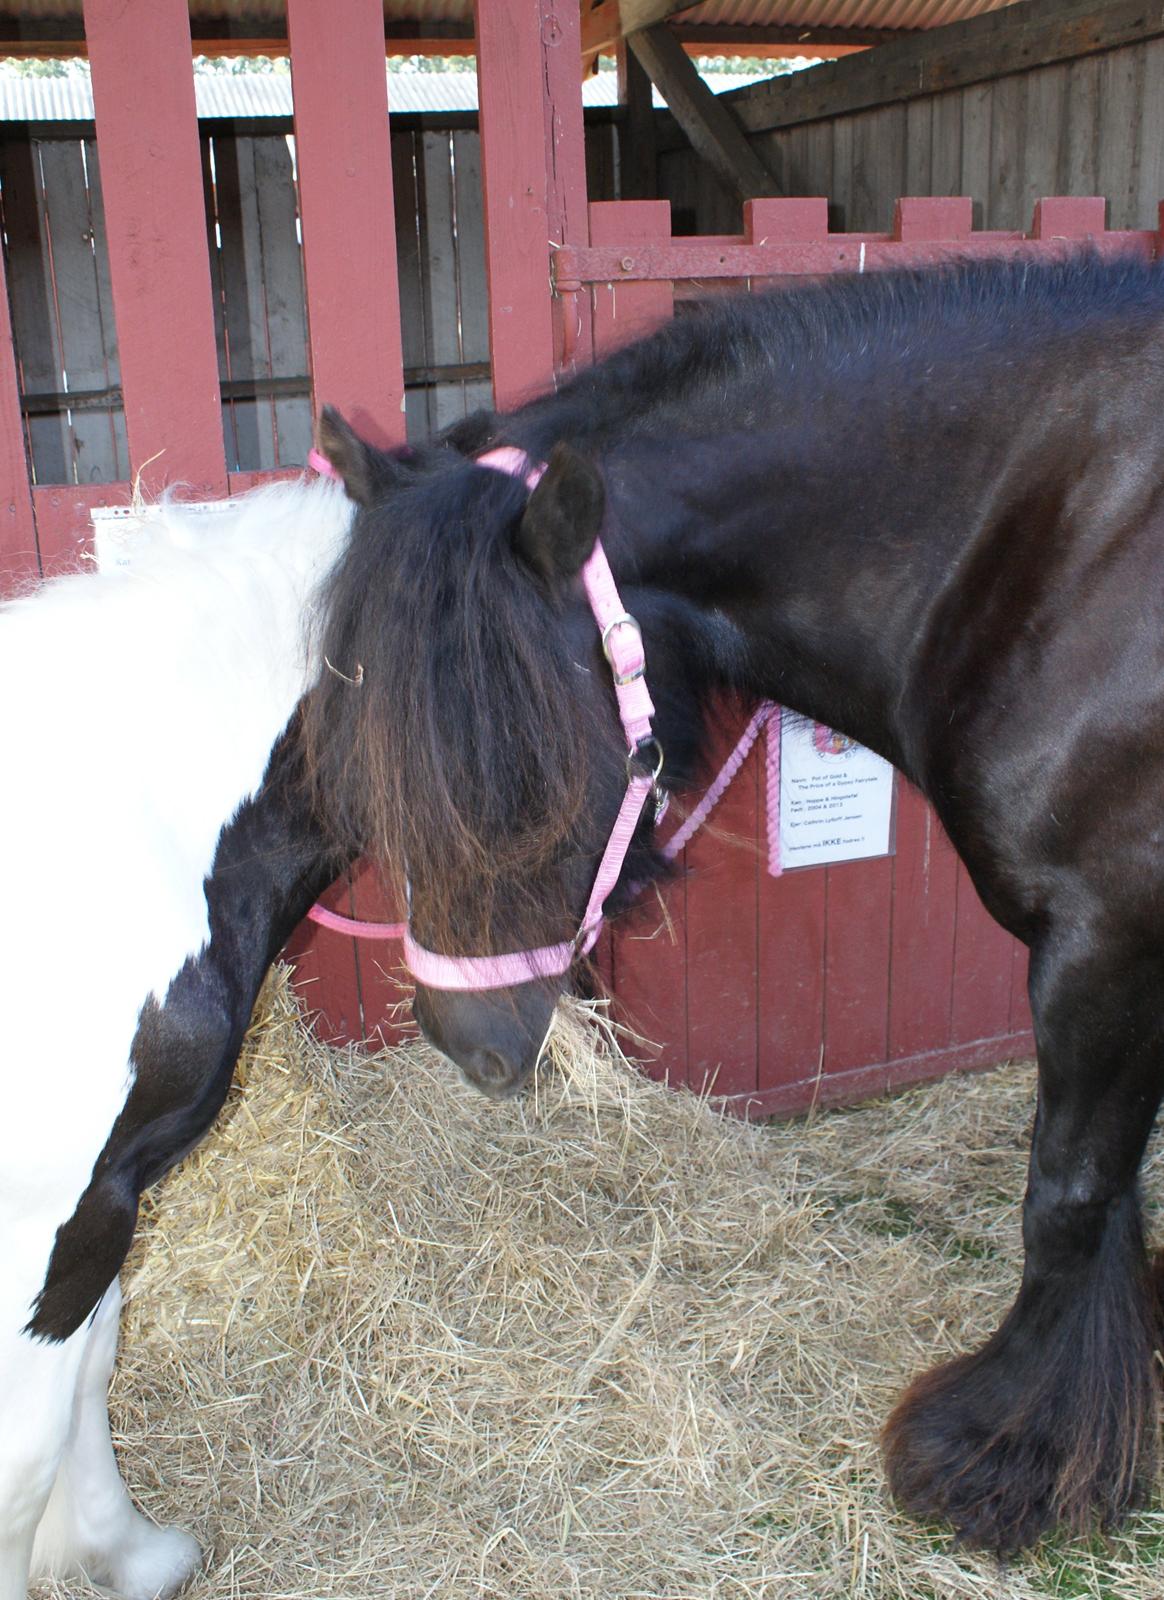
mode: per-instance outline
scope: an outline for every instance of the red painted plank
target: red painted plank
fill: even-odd
[[[90,65],[131,466],[152,489],[179,480],[201,493],[221,494],[226,488],[225,460],[187,0],[156,0],[130,5],[124,0],[84,0],[83,12]]]
[[[817,1075],[822,1063],[826,904],[826,873],[820,868],[790,871],[775,879],[762,869],[759,885],[757,963],[759,1021],[758,1034],[758,1087],[761,1092]]]
[[[828,202],[826,198],[812,197],[784,198],[786,197],[746,200],[743,209],[744,240],[749,244],[762,245],[772,242],[788,243],[821,240],[828,237]],[[729,236],[724,242],[737,242]]]
[[[600,283],[591,290],[595,354],[600,356],[652,330],[673,313],[673,289],[669,282]],[[644,242],[670,239],[670,203],[666,201],[595,202],[589,208],[591,238],[594,244],[635,246]]]
[[[1013,1031],[1032,1028],[1033,1023],[1029,1004],[1028,987],[1029,953],[1026,947],[1015,940],[1012,951],[1010,1025]]]
[[[964,865],[959,862],[955,892],[956,910],[955,958],[951,1012],[951,1044],[961,1044],[1010,1032],[1012,971],[1014,939],[986,912]]]
[[[23,422],[21,412],[4,257],[0,250],[0,598],[10,595],[39,573],[37,544]]]
[[[902,198],[897,201],[894,214],[893,237],[905,243],[956,239],[969,237],[972,231],[973,199],[967,196],[949,197],[924,197]]]
[[[495,403],[506,408],[553,385],[555,365],[554,317],[551,305],[550,258],[553,223],[548,200],[547,162],[553,159],[553,139],[547,140],[547,86],[542,35],[547,18],[544,0],[476,0],[475,8],[491,359]]]
[[[728,1112],[745,1117],[792,1116],[823,1106],[851,1104],[954,1072],[984,1070],[1010,1060],[1029,1059],[1033,1054],[1033,1038],[1029,1032],[1021,1032],[946,1048],[889,1064],[882,1062],[759,1090],[757,1093],[719,1102]]]
[[[1037,239],[1089,239],[1105,233],[1107,201],[1102,197],[1072,197],[1045,197],[1035,203],[1031,237]]]
[[[758,838],[760,751],[753,749],[707,825],[687,847],[687,961],[688,1081],[698,1092],[713,1086],[718,1094],[754,1092],[758,1082],[758,1005],[757,978],[758,877],[764,869]],[[713,774],[733,748],[740,734],[739,715],[729,715],[723,706],[714,704],[709,713],[708,768]]]
[[[892,870],[892,899],[889,1058],[908,1057],[943,1047],[949,1042],[955,933],[957,857],[937,818],[918,791],[901,778],[897,780],[896,854]]]
[[[356,942],[355,951],[362,1004],[365,1038],[378,1038],[387,1044],[399,1043],[404,1037],[415,1037],[416,1030],[411,1021],[412,980],[401,958],[401,946],[395,941],[361,940]],[[363,920],[378,922],[398,922],[404,919],[404,910],[386,889],[378,869],[364,862],[353,872],[352,893],[353,915]]]
[[[829,1074],[887,1060],[892,859],[880,858],[867,861],[837,864],[826,868],[827,888],[826,931],[824,1073]]]
[[[616,1015],[644,1042],[633,1051],[651,1076],[679,1085],[687,1083],[688,1045],[686,901],[687,887],[684,865],[677,880],[660,888],[661,900],[648,890],[643,903],[615,925],[611,932],[612,978]]]
[[[100,484],[37,486],[31,493],[43,568],[46,577],[73,570],[92,547],[92,528],[90,514],[93,507],[126,505],[131,498],[132,486],[125,481]]]
[[[317,1035],[326,1041],[341,1043],[364,1040],[365,1031],[356,942],[351,939],[305,920],[294,932],[284,948],[281,956],[292,961],[296,969],[295,984],[311,1013]],[[346,916],[355,915],[350,879],[346,875],[321,896],[321,902],[330,909]]]
[[[345,0],[341,11],[313,0],[287,0],[311,371],[315,404],[331,403],[339,407],[362,435],[384,446],[404,441],[403,379],[382,0]]]
[[[228,474],[228,491],[231,496],[242,495],[257,487],[276,482],[293,480],[300,476],[303,469],[295,467],[233,472]]]
[[[693,280],[748,280],[821,275],[837,271],[890,270],[906,266],[917,267],[958,259],[1058,260],[1077,252],[1078,241],[1059,236],[1037,239],[1018,232],[975,233],[953,240],[899,242],[887,234],[838,233],[818,241],[749,243],[742,235],[719,239],[695,236],[645,244],[629,252],[615,245],[563,249],[556,262],[556,272],[561,279],[586,283]],[[1105,258],[1135,254],[1150,259],[1155,255],[1158,236],[1153,230],[1120,230],[1096,235],[1089,246]]]

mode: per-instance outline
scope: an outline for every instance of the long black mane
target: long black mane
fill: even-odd
[[[305,717],[305,735],[319,808],[345,845],[373,855],[396,877],[449,887],[449,907],[467,880],[479,898],[471,926],[435,901],[427,908],[426,938],[470,949],[500,914],[498,892],[505,889],[504,921],[516,938],[524,917],[523,891],[541,869],[558,860],[578,833],[596,727],[573,689],[577,669],[556,618],[553,599],[520,564],[509,537],[527,502],[521,483],[446,452],[357,520],[359,535],[332,581],[324,646],[327,667]]]
[[[329,667],[305,717],[309,760],[320,805],[345,847],[374,854],[395,873],[448,891],[431,906],[428,936],[465,950],[498,925],[500,895],[511,937],[520,935],[526,891],[530,926],[546,923],[536,884],[564,854],[587,848],[585,806],[593,764],[620,770],[623,752],[614,718],[596,719],[594,698],[578,694],[578,671],[553,594],[515,553],[513,537],[528,496],[521,482],[482,470],[448,447],[420,453],[357,521],[349,550],[331,583],[324,650]],[[987,387],[1023,361],[1023,352],[1062,336],[1103,335],[1109,319],[1157,315],[1164,300],[1164,275],[1152,264],[1078,257],[1057,264],[967,263],[945,269],[836,277],[823,284],[709,301],[573,379],[559,391],[494,422],[491,434],[543,460],[561,439],[600,461],[605,451],[678,436],[698,441],[775,429],[841,390],[909,396],[935,368]]]
[[[837,382],[858,383],[872,378],[884,388],[936,362],[952,369],[968,360],[1019,360],[1026,349],[1136,314],[1152,316],[1164,305],[1164,271],[1158,263],[1127,254],[1112,262],[1093,252],[1078,252],[1061,261],[967,261],[934,268],[837,275],[812,285],[715,297],[681,305],[675,318],[647,338],[628,346],[574,377],[555,394],[536,400],[500,422],[503,437],[544,456],[558,438],[600,450],[607,445],[670,434],[712,434],[766,426],[776,394],[813,396]]]

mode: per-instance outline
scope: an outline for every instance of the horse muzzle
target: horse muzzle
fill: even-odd
[[[545,1045],[557,998],[556,984],[534,983],[503,991],[468,993],[433,990],[417,984],[412,1013],[426,1039],[459,1068],[467,1081],[491,1099],[500,1100],[515,1097],[532,1077]]]

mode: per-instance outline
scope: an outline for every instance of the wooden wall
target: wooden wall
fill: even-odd
[[[0,128],[0,179],[8,276],[27,442],[38,485],[114,483],[129,476],[118,342],[112,303],[97,143],[88,127],[10,125]],[[290,125],[203,123],[199,132],[227,469],[250,473],[303,464],[312,431],[307,319],[294,140]],[[408,435],[415,441],[491,400],[479,137],[470,117],[447,123],[428,117],[394,121],[391,139]]]
[[[975,227],[991,229],[1029,228],[1035,200],[1046,195],[1103,195],[1109,200],[1109,228],[1156,227],[1157,204],[1164,195],[1164,37],[996,79],[990,82],[754,136],[753,145],[779,170],[789,196],[827,196],[834,230],[883,231],[890,227],[896,197],[970,195],[975,201]],[[660,197],[669,198],[684,232],[738,233],[741,210],[704,163],[664,126],[659,171]]]

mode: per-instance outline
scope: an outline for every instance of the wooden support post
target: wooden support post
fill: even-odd
[[[365,438],[382,445],[400,444],[404,440],[403,373],[382,5],[379,0],[345,0],[341,26],[331,8],[310,0],[287,0],[310,353],[314,402],[336,404]],[[352,229],[358,232],[358,248],[353,248]]]
[[[333,8],[311,0],[287,0],[313,400],[317,408],[326,401],[339,407],[362,436],[385,447],[403,443],[405,431],[403,370],[382,0],[344,0],[341,24]],[[310,1001],[316,980],[323,1000],[318,1028],[324,1037],[363,1038],[372,1033],[399,992],[383,974],[394,967],[397,956],[303,923],[287,946]],[[347,915],[370,920],[395,920],[397,908],[384,904],[373,868],[365,867],[331,888],[326,902]]]
[[[637,57],[624,41],[620,46],[619,57],[625,88],[626,117],[620,132],[619,156],[620,194],[623,200],[654,200],[657,192],[657,156],[654,107],[651,81]]]
[[[83,0],[89,55],[131,471],[140,472],[148,490],[179,480],[201,493],[222,494],[227,487],[224,444],[188,8],[184,0]]]
[[[629,35],[628,45],[662,95],[693,147],[742,200],[780,195],[781,187],[749,143],[738,122],[701,79],[690,59],[667,26],[660,24]]]
[[[38,551],[15,358],[9,301],[3,255],[0,250],[0,598],[5,598],[38,572]]]
[[[551,296],[550,256],[562,244],[583,245],[588,241],[578,7],[558,0],[475,0],[491,356],[495,404],[506,408],[552,385],[556,369],[590,357],[589,321],[563,328],[561,306]],[[563,360],[568,341],[571,358]]]

